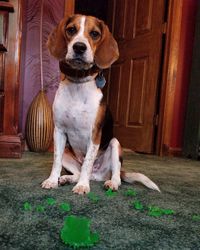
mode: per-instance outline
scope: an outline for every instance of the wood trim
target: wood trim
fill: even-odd
[[[165,154],[165,155],[173,157],[181,157],[182,155],[182,148],[178,148],[168,147],[169,148],[165,148],[165,152],[167,152],[167,154]]]
[[[16,79],[16,84],[15,101],[15,115],[14,113],[15,120],[15,124],[17,124],[17,132],[19,132],[19,128],[20,110],[20,92],[21,74],[21,56],[22,38],[22,30],[23,12],[23,0],[19,0],[18,11],[18,23],[17,25],[18,27],[16,35],[17,36],[16,43],[16,50],[17,50],[15,58],[18,58],[18,60],[15,65],[16,69],[15,77]]]
[[[10,108],[5,108],[4,121],[4,134],[11,135],[15,135],[18,133],[19,105],[19,77],[20,63],[20,59],[21,33],[22,35],[21,26],[21,1],[16,1],[12,0],[13,5],[15,9],[14,13],[10,14],[9,18],[8,37],[8,47],[9,49],[5,59],[5,77],[6,81],[5,86],[5,93],[9,93],[9,95],[5,95],[5,106]]]
[[[164,55],[164,62],[163,71],[161,92],[160,107],[159,115],[158,136],[156,146],[156,153],[161,156],[170,154],[170,146],[171,134],[173,118],[174,105],[176,86],[177,73],[178,69],[178,64],[180,44],[181,25],[182,17],[182,13],[183,1],[177,0],[169,0],[168,18],[167,23],[166,41],[166,45]]]
[[[65,12],[64,12],[66,17],[66,15],[70,15],[74,14],[75,10],[75,0],[65,0]]]
[[[0,157],[12,157],[17,158],[21,157],[22,149],[22,143],[21,138],[19,134],[19,93],[20,79],[19,81],[20,73],[20,62],[21,46],[22,24],[22,13],[21,15],[22,7],[22,0],[14,1],[16,0],[10,0],[11,4],[14,6],[15,12],[9,15],[8,35],[7,44],[8,52],[6,53],[5,60],[5,76],[4,74],[5,81],[5,85],[4,89],[5,95],[4,107],[3,130],[2,134],[0,136]]]
[[[177,157],[181,157],[182,155],[182,148],[169,148],[168,153],[169,151],[168,155],[170,156]]]
[[[14,8],[13,4],[6,2],[2,2],[1,0],[0,5],[0,10],[11,12],[13,13],[14,12]]]
[[[22,154],[22,142],[20,136],[16,135],[4,135],[0,136],[0,158],[21,158]]]

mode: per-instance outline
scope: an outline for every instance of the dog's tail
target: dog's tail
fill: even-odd
[[[143,184],[144,185],[149,188],[160,192],[160,190],[158,186],[146,176],[144,174],[138,173],[133,173],[135,172],[129,173],[130,172],[121,171],[121,179],[126,182],[129,183],[139,182]]]

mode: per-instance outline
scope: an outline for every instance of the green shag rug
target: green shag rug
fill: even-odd
[[[71,249],[62,242],[60,238],[60,231],[64,223],[64,218],[68,215],[84,216],[91,220],[91,231],[99,233],[100,241],[91,249],[97,249],[101,250],[106,249],[124,249],[128,250],[133,249],[170,249],[200,249],[200,220],[198,219],[200,214],[200,162],[186,159],[168,158],[160,158],[155,156],[139,155],[131,153],[126,153],[125,158],[124,165],[127,170],[132,170],[144,173],[159,185],[162,193],[149,190],[138,184],[132,185],[123,183],[116,196],[107,196],[103,187],[103,183],[91,182],[91,191],[100,198],[97,202],[91,200],[86,196],[79,196],[71,193],[72,185],[62,186],[55,190],[44,190],[40,187],[40,183],[49,175],[51,168],[53,157],[50,153],[45,154],[25,153],[22,159],[17,160],[5,159],[0,159],[0,250],[22,249],[27,250],[54,250],[58,249],[62,250]],[[172,209],[176,213],[173,215],[164,215],[157,217],[149,216],[147,210],[141,211],[134,208],[132,203],[137,200],[140,201],[145,207],[152,206],[157,206],[163,209]],[[59,208],[62,203],[69,203],[72,211],[65,211]],[[132,188],[136,191],[137,195],[132,197],[124,195],[126,191]],[[53,198],[56,203],[47,204],[47,198]],[[31,205],[23,207],[26,202]]]

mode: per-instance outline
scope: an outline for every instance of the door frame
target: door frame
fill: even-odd
[[[179,154],[180,149],[176,150],[170,148],[171,133],[172,129],[174,107],[174,103],[176,92],[176,79],[178,68],[178,58],[180,47],[181,24],[182,20],[182,13],[183,1],[175,0],[168,0],[167,21],[163,26],[164,31],[162,32],[166,34],[166,38],[164,52],[164,60],[162,69],[161,82],[161,90],[159,94],[159,102],[158,127],[158,131],[156,140],[155,151],[156,154],[161,156]],[[65,0],[65,15],[70,15],[74,13],[75,5],[75,0]]]
[[[65,0],[65,12],[64,10],[65,15],[70,15],[74,14],[75,8],[75,0]]]
[[[174,110],[174,102],[176,94],[177,76],[179,55],[180,47],[180,43],[182,16],[183,1],[175,0],[169,0],[168,7],[168,14],[166,26],[166,44],[164,52],[164,60],[162,72],[161,90],[160,97],[159,107],[160,107],[158,123],[158,132],[156,144],[156,154],[162,156],[177,155],[181,154],[181,149],[174,149],[170,148],[170,144],[172,131],[173,118]]]

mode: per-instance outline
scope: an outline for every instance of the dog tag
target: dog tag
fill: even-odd
[[[96,78],[96,84],[98,88],[102,89],[105,85],[106,81],[105,78],[101,72],[99,75],[98,73],[98,76]]]

